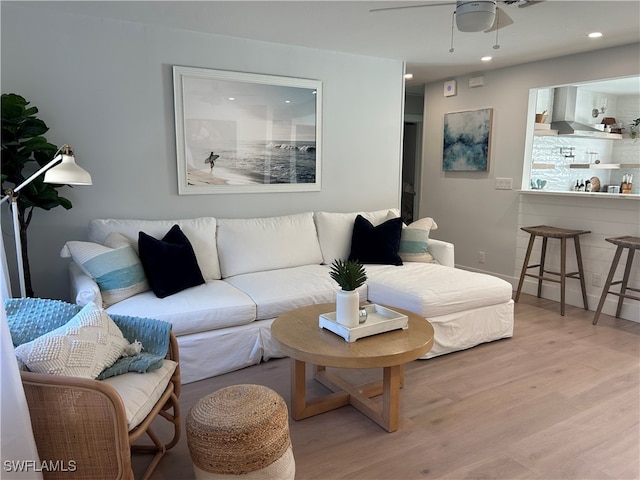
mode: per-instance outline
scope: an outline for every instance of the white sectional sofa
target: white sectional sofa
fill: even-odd
[[[359,213],[376,226],[399,214],[397,209],[371,212],[334,213],[328,212],[308,212],[280,217],[241,219],[219,219],[211,217],[174,220],[95,219],[89,222],[88,241],[102,245],[114,231],[123,234],[136,249],[140,231],[159,239],[174,225],[178,225],[191,244],[205,283],[160,299],[151,290],[138,293],[107,307],[108,313],[155,318],[171,322],[180,348],[182,380],[187,383],[232,371],[272,358],[283,356],[270,336],[270,325],[277,316],[288,310],[314,303],[333,302],[339,286],[328,276],[329,266],[335,258],[348,258],[354,221]],[[368,281],[359,291],[361,300],[407,309],[428,319],[433,325],[435,333],[434,347],[425,358],[469,348],[482,343],[512,336],[514,316],[511,284],[496,277],[454,268],[454,247],[450,243],[429,239],[429,251],[438,263],[404,262],[403,266],[367,264]],[[78,260],[70,262],[71,294],[76,303],[83,305],[90,301],[102,302],[101,291],[96,281],[77,265]],[[70,250],[65,246],[62,256],[69,256]]]

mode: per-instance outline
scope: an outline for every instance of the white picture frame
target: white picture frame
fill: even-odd
[[[178,66],[173,66],[178,190],[179,195],[234,193],[299,192],[321,191],[321,168],[322,82],[317,80]]]

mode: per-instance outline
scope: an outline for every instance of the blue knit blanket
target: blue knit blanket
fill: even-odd
[[[143,345],[143,351],[137,355],[119,358],[112,366],[107,368],[97,377],[99,380],[128,372],[137,372],[142,373],[160,368],[169,348],[169,335],[171,328],[170,323],[154,319],[112,314],[108,314],[120,329],[124,337],[131,343],[138,341]],[[12,298],[5,300],[5,309],[14,347],[31,341],[65,324],[75,316],[83,307],[58,300],[35,298]]]

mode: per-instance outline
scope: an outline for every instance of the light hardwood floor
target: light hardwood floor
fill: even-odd
[[[565,317],[560,316],[558,303],[523,294],[516,308],[514,337],[482,345],[468,350],[408,364],[405,370],[405,385],[401,392],[399,430],[390,434],[350,406],[300,421],[290,420],[290,431],[296,464],[296,479],[640,479],[640,324],[603,315],[596,326],[591,325],[594,313],[567,305]],[[222,376],[182,386],[181,402],[183,418],[198,399],[224,386],[245,383],[265,385],[278,392],[289,403],[289,359],[277,359]],[[156,470],[153,480],[194,479],[183,424],[183,436],[178,446],[169,451]],[[380,375],[380,371],[342,370],[352,380],[371,380]],[[139,477],[148,458],[135,455],[134,472]],[[325,393],[324,387],[309,379],[309,392]]]

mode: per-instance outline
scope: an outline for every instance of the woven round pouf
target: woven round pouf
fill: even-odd
[[[274,391],[264,386],[244,384],[223,388],[199,400],[191,409],[186,420],[187,442],[197,479],[227,479],[240,477],[244,479],[295,479],[295,465],[289,433],[287,407],[282,397]]]

